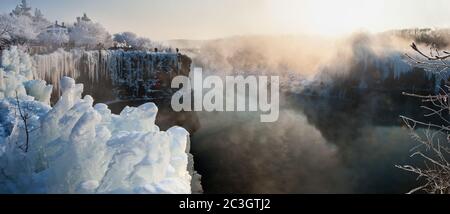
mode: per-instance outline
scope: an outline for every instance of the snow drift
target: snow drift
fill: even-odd
[[[62,95],[53,108],[48,105],[51,87],[46,85],[45,81],[32,80],[33,69],[30,56],[14,47],[9,51],[4,51],[0,79],[0,96],[0,158],[0,193],[191,193],[190,185],[191,177],[187,169],[188,157],[186,150],[189,133],[181,127],[174,127],[165,132],[154,124],[158,109],[152,102],[135,108],[127,107],[118,115],[113,115],[105,104],[97,104],[93,107],[94,99],[88,95],[82,98],[83,84],[76,84],[72,78],[63,77],[60,83]],[[29,147],[27,152],[20,148],[26,143],[24,121],[17,116],[18,106],[28,115]],[[15,98],[17,92],[19,99]]]

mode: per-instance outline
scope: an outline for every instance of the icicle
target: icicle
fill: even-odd
[[[134,96],[138,96],[143,93],[140,90],[143,83],[144,93],[150,90],[153,81],[152,78],[156,73],[163,72],[169,72],[178,73],[180,67],[180,63],[178,59],[178,54],[162,52],[158,53],[142,51],[105,50],[98,51],[71,50],[70,53],[61,49],[50,54],[34,56],[34,65],[36,69],[35,74],[37,78],[46,80],[55,85],[54,90],[59,91],[60,85],[59,80],[64,76],[68,76],[76,79],[82,76],[88,77],[89,83],[94,84],[98,83],[108,77],[114,86],[127,86]]]

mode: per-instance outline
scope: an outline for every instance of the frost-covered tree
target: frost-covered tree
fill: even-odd
[[[429,28],[415,28],[413,29],[405,29],[393,31],[394,34],[401,37],[406,39],[415,41],[419,44],[432,45],[440,48],[444,48],[450,44],[449,35],[450,29],[446,28],[433,29]]]
[[[35,24],[31,18],[27,16],[19,16],[17,17],[13,17],[11,27],[12,25],[12,29],[10,33],[10,37],[15,43],[19,43],[22,44],[27,42],[36,38],[36,37],[39,33],[40,30],[37,29]]]
[[[10,42],[10,32],[12,31],[11,18],[9,15],[4,14],[0,14],[0,51],[7,48],[9,46]]]
[[[435,95],[421,95],[404,93],[405,95],[415,97],[421,99],[425,103],[421,107],[427,112],[425,116],[430,119],[427,121],[421,121],[408,117],[402,116],[405,126],[410,129],[412,138],[419,144],[414,148],[411,157],[417,157],[424,162],[420,165],[414,165],[396,166],[399,168],[416,174],[421,182],[420,186],[410,191],[409,193],[423,191],[427,193],[440,194],[450,194],[450,99],[449,95],[450,87],[448,83],[445,87],[440,89],[439,93]],[[423,52],[413,43],[411,46],[421,59],[407,55],[415,65],[435,74],[444,76],[448,82],[450,66],[446,59],[450,59],[450,52],[446,51],[440,51],[432,48],[429,55]]]
[[[136,38],[137,40],[137,35],[135,33],[131,32],[124,32],[120,33],[114,34],[113,39],[113,41],[117,43],[124,44],[131,46],[134,46],[135,44]]]
[[[40,34],[39,34],[37,38],[38,40],[41,44],[50,45],[60,46],[69,42],[69,35],[64,33],[45,32],[44,32]]]
[[[34,20],[35,22],[45,20],[43,13],[41,12],[42,11],[36,8],[35,11],[34,16]]]
[[[16,7],[12,12],[11,14],[15,16],[26,16],[31,17],[31,8],[26,0],[22,0]]]
[[[160,44],[158,44],[154,42],[147,38],[137,36],[135,33],[131,32],[121,32],[123,33],[118,33],[114,35],[114,42],[121,44],[126,44],[124,45],[130,46],[135,49],[141,50],[145,50],[152,49],[156,47],[157,48],[163,49]]]
[[[8,15],[4,14],[0,14],[0,38],[10,39],[9,38],[9,34],[11,33],[12,29],[12,17]]]
[[[70,40],[73,43],[77,46],[95,47],[100,44],[104,46],[110,46],[112,42],[111,36],[107,30],[100,24],[89,21],[82,21],[75,24],[71,30],[69,34]]]
[[[7,29],[7,31],[3,33],[2,37],[9,39],[13,42],[22,44],[30,41],[36,39],[37,35],[43,31],[49,24],[49,23],[44,17],[40,10],[36,9],[33,16],[31,12],[32,10],[26,0],[23,0],[10,14],[6,14],[0,15],[0,32],[2,32],[2,29]],[[3,27],[7,25],[7,28]]]

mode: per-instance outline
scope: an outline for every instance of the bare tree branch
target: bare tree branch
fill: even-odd
[[[27,113],[25,113],[20,104],[19,97],[17,91],[16,92],[16,103],[19,113],[20,118],[22,121],[24,125],[25,133],[26,136],[25,143],[18,148],[22,149],[26,154],[28,152],[29,146],[29,135],[30,133],[28,121],[30,119],[30,115]]]
[[[448,161],[450,158],[450,120],[449,115],[450,111],[449,96],[449,85],[444,88],[440,88],[438,95],[422,95],[412,94],[404,92],[403,95],[418,98],[429,105],[422,105],[421,108],[429,112],[424,114],[425,118],[436,116],[440,119],[440,123],[420,121],[404,116],[400,116],[406,126],[410,131],[411,136],[413,140],[420,144],[413,148],[411,157],[417,157],[424,160],[424,166],[414,166],[408,165],[402,166],[396,165],[397,168],[416,174],[418,180],[425,180],[424,184],[407,192],[410,194],[420,191],[436,194],[450,194],[450,165]],[[445,60],[450,58],[450,52],[446,51],[440,51],[434,48],[430,48],[430,54],[427,55],[423,52],[413,43],[410,47],[426,60],[421,60],[407,55],[410,60],[420,67],[428,71],[439,74],[447,71],[450,67]],[[425,129],[422,135],[418,133],[418,128]],[[433,70],[439,70],[435,72]]]

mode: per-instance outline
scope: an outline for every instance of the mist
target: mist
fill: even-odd
[[[330,83],[335,76],[344,76],[356,73],[362,73],[368,69],[375,69],[383,76],[387,76],[392,73],[397,76],[401,73],[405,73],[412,69],[403,54],[415,55],[409,46],[414,41],[418,41],[420,45],[427,47],[434,41],[440,41],[440,45],[447,46],[445,30],[424,30],[419,33],[413,30],[391,31],[374,34],[363,32],[357,32],[345,37],[321,37],[288,35],[284,36],[240,36],[214,40],[196,41],[175,41],[171,45],[179,46],[192,58],[194,67],[201,67],[205,71],[217,75],[237,74],[250,75],[279,75],[282,80],[282,86],[301,92],[296,85],[324,81]]]
[[[412,107],[420,105],[413,100],[401,96],[401,92],[393,90],[391,94],[368,92],[366,96],[356,96],[339,99],[327,96],[313,98],[303,93],[305,89],[320,82],[323,88],[332,88],[343,79],[356,79],[361,82],[371,79],[375,82],[391,78],[393,82],[409,74],[413,69],[404,57],[404,53],[410,53],[409,46],[411,39],[391,32],[379,34],[371,34],[360,32],[344,38],[320,38],[293,36],[247,36],[199,42],[189,48],[187,44],[184,49],[193,59],[194,67],[202,67],[206,75],[280,75],[282,89],[280,115],[278,122],[265,124],[259,122],[258,113],[206,112],[198,112],[200,127],[192,136],[192,149],[196,162],[196,168],[203,176],[202,183],[206,193],[404,193],[414,186],[414,177],[399,172],[393,165],[408,162],[409,151],[414,145],[407,130],[403,128],[398,116],[404,114],[419,115],[423,113]],[[373,78],[373,73],[379,73],[379,78]],[[258,100],[245,94],[249,100]],[[337,90],[349,90],[344,87]]]

